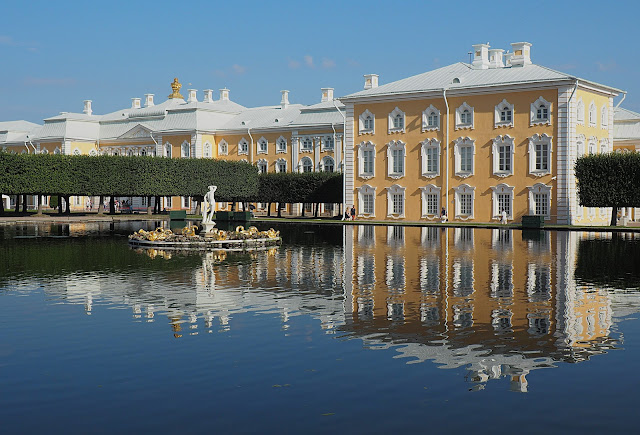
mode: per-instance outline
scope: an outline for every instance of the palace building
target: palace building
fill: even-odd
[[[151,155],[175,158],[214,158],[249,161],[262,172],[340,171],[345,173],[344,206],[356,205],[358,219],[421,222],[439,221],[444,210],[450,222],[494,222],[506,213],[508,221],[519,221],[523,215],[543,215],[549,223],[594,225],[609,223],[610,209],[579,206],[573,164],[581,154],[640,149],[640,115],[614,106],[613,99],[624,91],[533,64],[530,42],[511,43],[510,51],[491,47],[487,44],[474,44],[472,63],[458,63],[387,84],[380,84],[377,74],[365,75],[364,90],[335,99],[332,88],[321,88],[321,102],[308,106],[289,103],[289,91],[282,91],[280,105],[248,108],[231,101],[229,89],[221,89],[217,100],[208,88],[200,101],[197,90],[189,89],[185,101],[177,78],[171,85],[172,91],[167,100],[155,105],[153,93],[133,99],[130,107],[104,115],[93,114],[92,100],[85,100],[83,113],[63,113],[45,120],[42,126],[22,121],[0,123],[0,147],[8,151],[70,154]],[[189,198],[163,198],[165,209],[192,208]],[[625,209],[626,216],[640,219],[640,210]],[[330,216],[339,210],[326,203],[322,209]],[[293,205],[285,213],[299,214],[303,205]],[[85,199],[74,199],[79,206]]]

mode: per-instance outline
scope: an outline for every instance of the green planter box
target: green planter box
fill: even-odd
[[[237,221],[249,221],[252,219],[251,214],[251,212],[247,211],[244,211],[240,212],[234,212],[233,215],[232,220]]]
[[[523,216],[522,217],[522,228],[543,228],[544,226],[544,216],[530,215],[525,215]]]
[[[217,211],[215,215],[215,220],[222,221],[229,221],[233,219],[234,213],[235,212],[227,211]]]
[[[178,210],[176,211],[170,211],[169,214],[170,220],[186,220],[187,215],[186,210]]]

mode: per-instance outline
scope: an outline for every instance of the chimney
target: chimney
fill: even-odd
[[[473,57],[472,66],[478,69],[488,69],[490,64],[488,51],[490,47],[488,43],[486,44],[478,44],[472,45],[473,49]]]
[[[220,100],[223,101],[228,101],[229,99],[229,94],[230,90],[226,88],[224,88],[219,90],[220,94]]]
[[[154,94],[145,94],[145,102],[144,107],[149,107],[154,106]]]
[[[506,67],[511,66],[511,61],[514,55],[515,54],[508,51],[504,54],[504,62]]]
[[[489,68],[491,69],[504,67],[503,58],[504,49],[490,49],[489,52]]]
[[[139,98],[131,98],[132,102],[132,104],[131,108],[134,109],[139,109],[141,106],[141,99]]]
[[[198,102],[197,97],[197,90],[193,89],[189,89],[188,92],[188,98],[187,103],[196,102]]]
[[[333,100],[334,88],[321,88],[321,102],[324,102]]]
[[[207,90],[204,90],[204,97],[203,102],[208,103],[212,103],[213,101],[213,95],[212,97],[213,90],[209,89],[205,89]]]
[[[511,43],[514,54],[511,60],[511,66],[524,66],[532,64],[530,56],[530,48],[533,44],[526,42],[519,42],[515,43]]]
[[[365,76],[364,74],[365,81],[364,88],[365,90],[378,87],[378,77],[380,77],[376,74],[366,74]]]
[[[288,97],[289,91],[287,90],[282,90],[281,92],[282,96],[281,103],[280,102],[282,110],[287,108],[289,104],[289,100]]]
[[[83,113],[90,116],[91,114],[92,116],[92,100],[84,100],[84,106]]]

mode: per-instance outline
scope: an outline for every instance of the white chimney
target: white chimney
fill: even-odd
[[[333,100],[334,90],[334,88],[321,88],[321,102],[324,102]]]
[[[489,68],[491,69],[496,68],[500,68],[504,67],[503,58],[504,49],[490,49],[489,52]]]
[[[224,101],[228,101],[229,99],[229,94],[230,90],[226,88],[224,88],[219,90],[220,94],[220,100]]]
[[[145,94],[145,102],[144,107],[149,107],[154,106],[154,94]]]
[[[511,60],[513,57],[514,53],[512,53],[507,50],[507,51],[504,55],[504,63],[506,67],[512,66],[511,65]]]
[[[366,74],[365,76],[364,74],[365,81],[364,88],[365,90],[378,87],[378,80],[379,76],[376,74]]]
[[[132,102],[132,104],[131,108],[134,109],[139,109],[141,106],[141,99],[139,98],[131,98]]]
[[[472,45],[473,49],[473,57],[472,66],[478,69],[489,69],[489,55],[488,51],[490,47],[488,43],[486,44],[478,44]]]
[[[212,97],[213,90],[209,89],[205,89],[207,90],[204,90],[204,97],[203,101],[206,103],[212,103],[213,101],[213,95]]]
[[[289,104],[289,100],[288,97],[289,91],[287,90],[282,90],[281,92],[282,96],[281,101],[281,107],[282,109],[286,109],[287,108]]]
[[[193,102],[197,102],[197,90],[193,89],[189,89],[188,92],[188,98],[187,102],[189,103]]]
[[[87,115],[92,115],[92,100],[84,100],[84,106],[83,113]]]
[[[511,66],[523,66],[532,64],[530,56],[530,48],[533,44],[526,42],[518,42],[516,43],[511,43],[513,51],[513,56],[511,59]]]

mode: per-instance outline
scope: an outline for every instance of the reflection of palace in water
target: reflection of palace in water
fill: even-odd
[[[534,369],[552,366],[556,362],[579,362],[616,346],[615,322],[622,316],[640,311],[640,301],[633,295],[578,284],[574,277],[579,239],[590,235],[567,232],[537,232],[530,234],[510,230],[461,228],[381,226],[366,225],[343,227],[343,245],[287,246],[251,254],[203,253],[201,267],[164,273],[138,271],[125,277],[112,274],[66,278],[62,286],[68,300],[84,303],[89,314],[95,302],[132,306],[135,318],[152,322],[160,314],[167,316],[175,337],[233,328],[233,315],[248,312],[279,314],[285,330],[290,317],[303,314],[318,319],[325,331],[360,338],[369,349],[393,348],[411,363],[431,360],[443,368],[465,368],[469,370],[468,380],[480,389],[489,379],[508,378],[515,391],[527,391],[527,374]],[[172,254],[153,252],[158,257]]]

